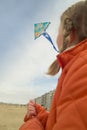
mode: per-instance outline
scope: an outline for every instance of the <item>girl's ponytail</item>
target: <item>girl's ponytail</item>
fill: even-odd
[[[57,58],[50,66],[48,69],[48,70],[47,74],[52,76],[56,75],[59,71],[60,70],[60,66],[58,64]]]

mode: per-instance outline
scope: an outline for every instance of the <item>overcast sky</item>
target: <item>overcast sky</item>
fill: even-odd
[[[53,40],[53,41],[56,45],[56,39],[59,22],[59,19],[64,10],[68,7],[73,3],[74,3],[79,0],[0,0],[0,102],[13,103],[26,104],[29,100],[37,97],[40,96],[45,93],[56,88],[56,86],[59,75],[52,77],[48,76],[45,74],[49,66],[56,57],[57,54],[53,49],[49,41],[42,36],[34,41],[34,23],[44,22],[48,22],[50,21],[51,23],[47,30]]]

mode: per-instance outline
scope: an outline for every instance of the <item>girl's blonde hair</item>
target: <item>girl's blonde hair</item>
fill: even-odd
[[[60,49],[60,53],[64,51],[65,50],[70,46],[72,46],[72,44],[70,45],[68,43],[67,38],[72,30],[74,29],[77,35],[78,39],[78,43],[83,40],[87,38],[87,0],[83,1],[78,2],[70,7],[62,14],[61,19],[61,23],[63,24],[63,28],[65,31],[64,35],[63,36],[63,46],[61,50]],[[60,68],[59,64],[58,63],[57,58],[50,66],[48,70],[47,74],[52,75],[52,76],[57,74],[59,72]]]

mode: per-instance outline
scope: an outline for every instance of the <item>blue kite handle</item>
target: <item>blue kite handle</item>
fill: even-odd
[[[47,32],[44,32],[42,35],[48,40],[49,40],[53,47],[56,52],[59,52],[56,48],[54,44],[53,43],[51,38]]]

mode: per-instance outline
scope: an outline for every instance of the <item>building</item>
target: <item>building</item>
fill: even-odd
[[[55,90],[51,91],[47,93],[46,93],[40,97],[38,97],[34,99],[35,103],[40,104],[42,106],[43,106],[48,110],[49,110],[52,99],[53,95]]]

